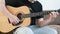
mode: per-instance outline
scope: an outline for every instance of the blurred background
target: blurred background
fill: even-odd
[[[43,10],[55,10],[60,9],[60,0],[38,0],[42,5],[43,6]]]

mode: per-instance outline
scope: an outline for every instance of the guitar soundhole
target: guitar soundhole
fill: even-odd
[[[12,24],[12,25],[16,26],[20,25],[23,21],[23,19],[21,15],[23,14],[20,13],[18,14],[17,15],[17,16],[20,20],[20,22],[16,24]]]
[[[20,13],[16,16],[21,20],[22,20],[22,14]]]
[[[20,16],[23,14],[20,13],[18,14],[17,15],[17,16],[20,20],[20,22],[16,24],[11,24],[15,26],[16,26],[20,25],[23,21],[23,18]]]

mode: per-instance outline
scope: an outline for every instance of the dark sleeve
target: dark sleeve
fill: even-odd
[[[43,8],[41,3],[37,1],[36,1],[38,9],[38,12],[42,12],[42,10]],[[37,18],[37,19],[45,17],[42,15],[40,16],[35,17]]]
[[[22,0],[5,0],[6,3],[4,4],[16,7],[18,6],[22,6],[23,4]]]

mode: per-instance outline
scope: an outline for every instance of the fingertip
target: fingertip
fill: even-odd
[[[53,13],[50,13],[50,17],[52,14]]]

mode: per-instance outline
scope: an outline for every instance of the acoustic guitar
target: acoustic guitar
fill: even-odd
[[[0,32],[7,33],[15,29],[16,28],[20,27],[24,27],[29,26],[31,21],[31,17],[41,16],[42,15],[46,15],[52,12],[52,11],[56,11],[60,12],[60,10],[56,10],[46,11],[34,13],[30,13],[30,11],[28,7],[27,6],[15,7],[14,7],[7,5],[6,8],[14,15],[18,17],[21,21],[19,23],[15,24],[11,24],[9,18],[7,16],[0,12]]]

